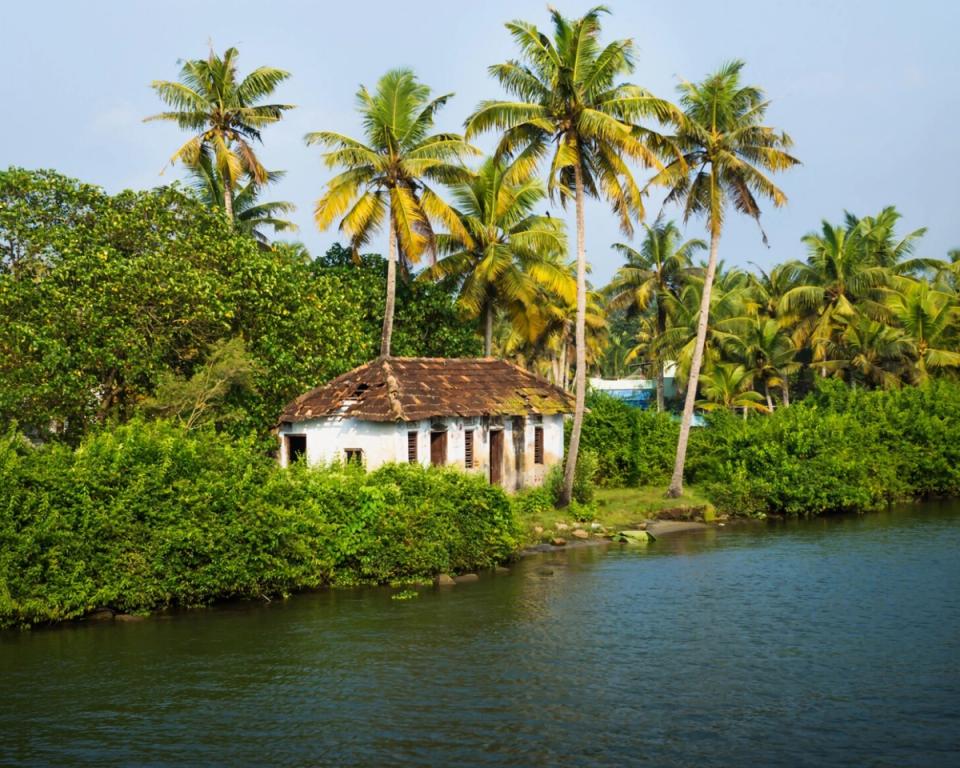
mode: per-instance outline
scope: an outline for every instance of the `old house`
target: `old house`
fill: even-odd
[[[302,456],[310,464],[357,461],[372,470],[389,461],[453,466],[481,474],[510,491],[542,483],[548,469],[563,459],[563,415],[574,411],[574,400],[569,393],[518,367],[499,359],[391,358],[373,360],[297,398],[284,409],[279,429],[280,463],[284,466]]]

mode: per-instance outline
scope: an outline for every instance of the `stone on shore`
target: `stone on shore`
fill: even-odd
[[[478,574],[474,573],[469,573],[463,574],[454,577],[454,582],[458,584],[463,583],[475,582],[479,580]]]
[[[567,543],[567,539],[560,537],[555,537],[550,540],[551,545],[558,547],[564,547]]]
[[[572,536],[573,536],[579,539],[585,539],[589,538],[590,534],[586,530],[578,528],[572,531]]]
[[[456,584],[456,582],[450,575],[446,574],[440,574],[436,577],[436,581],[435,583],[439,586],[452,586]]]

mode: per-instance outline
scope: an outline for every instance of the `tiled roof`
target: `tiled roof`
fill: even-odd
[[[295,422],[333,415],[372,421],[415,421],[434,417],[453,416],[514,415],[566,413],[574,410],[574,398],[564,390],[525,370],[502,360],[491,358],[391,358],[379,358],[342,375],[294,400],[283,411],[280,421]]]

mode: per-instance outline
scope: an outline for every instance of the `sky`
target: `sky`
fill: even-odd
[[[291,71],[276,100],[297,105],[282,122],[264,129],[260,156],[267,168],[287,170],[287,177],[264,196],[296,203],[297,238],[317,255],[338,239],[336,230],[319,233],[312,222],[312,208],[330,175],[321,162],[320,149],[303,145],[305,132],[329,130],[360,136],[354,96],[360,83],[372,87],[387,69],[408,65],[437,93],[456,93],[437,120],[439,130],[457,130],[479,100],[503,95],[486,68],[516,54],[503,22],[520,18],[548,28],[546,4],[538,0],[363,2],[162,2],[4,2],[0,94],[5,114],[0,123],[0,167],[50,168],[112,191],[148,188],[184,177],[181,167],[162,169],[184,138],[174,125],[141,122],[163,107],[149,86],[152,79],[176,79],[181,59],[205,57],[211,43],[218,51],[237,46],[241,75],[262,64]],[[683,4],[611,0],[602,40],[633,38],[638,53],[633,81],[660,96],[673,98],[678,80],[697,80],[731,57],[746,60],[745,80],[762,87],[772,101],[766,122],[791,134],[802,166],[778,177],[790,201],[784,209],[767,208],[761,218],[771,244],[765,248],[754,221],[730,216],[721,245],[721,258],[728,264],[765,266],[805,255],[800,238],[826,218],[838,222],[846,210],[865,216],[893,203],[903,214],[903,231],[929,227],[918,253],[936,258],[960,244],[960,154],[952,143],[960,125],[960,54],[955,47],[960,5],[952,0],[792,0],[744,1],[687,0]],[[620,262],[610,244],[624,240],[613,215],[602,204],[591,202],[586,210],[586,242],[594,284],[607,281]],[[562,0],[554,4],[567,16],[580,15],[589,5]],[[704,236],[703,221],[690,221],[687,236]],[[649,221],[662,209],[654,197],[647,204]],[[385,235],[369,248],[385,252]]]

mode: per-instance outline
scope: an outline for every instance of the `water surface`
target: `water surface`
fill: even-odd
[[[390,588],[320,592],[269,604],[240,604],[163,616],[132,624],[87,624],[21,633],[0,633],[0,765],[373,765],[938,766],[960,765],[960,504],[918,506],[878,515],[800,523],[739,526],[663,538],[647,548],[598,548],[527,559],[505,574],[444,590],[425,589],[416,600],[393,601]]]

